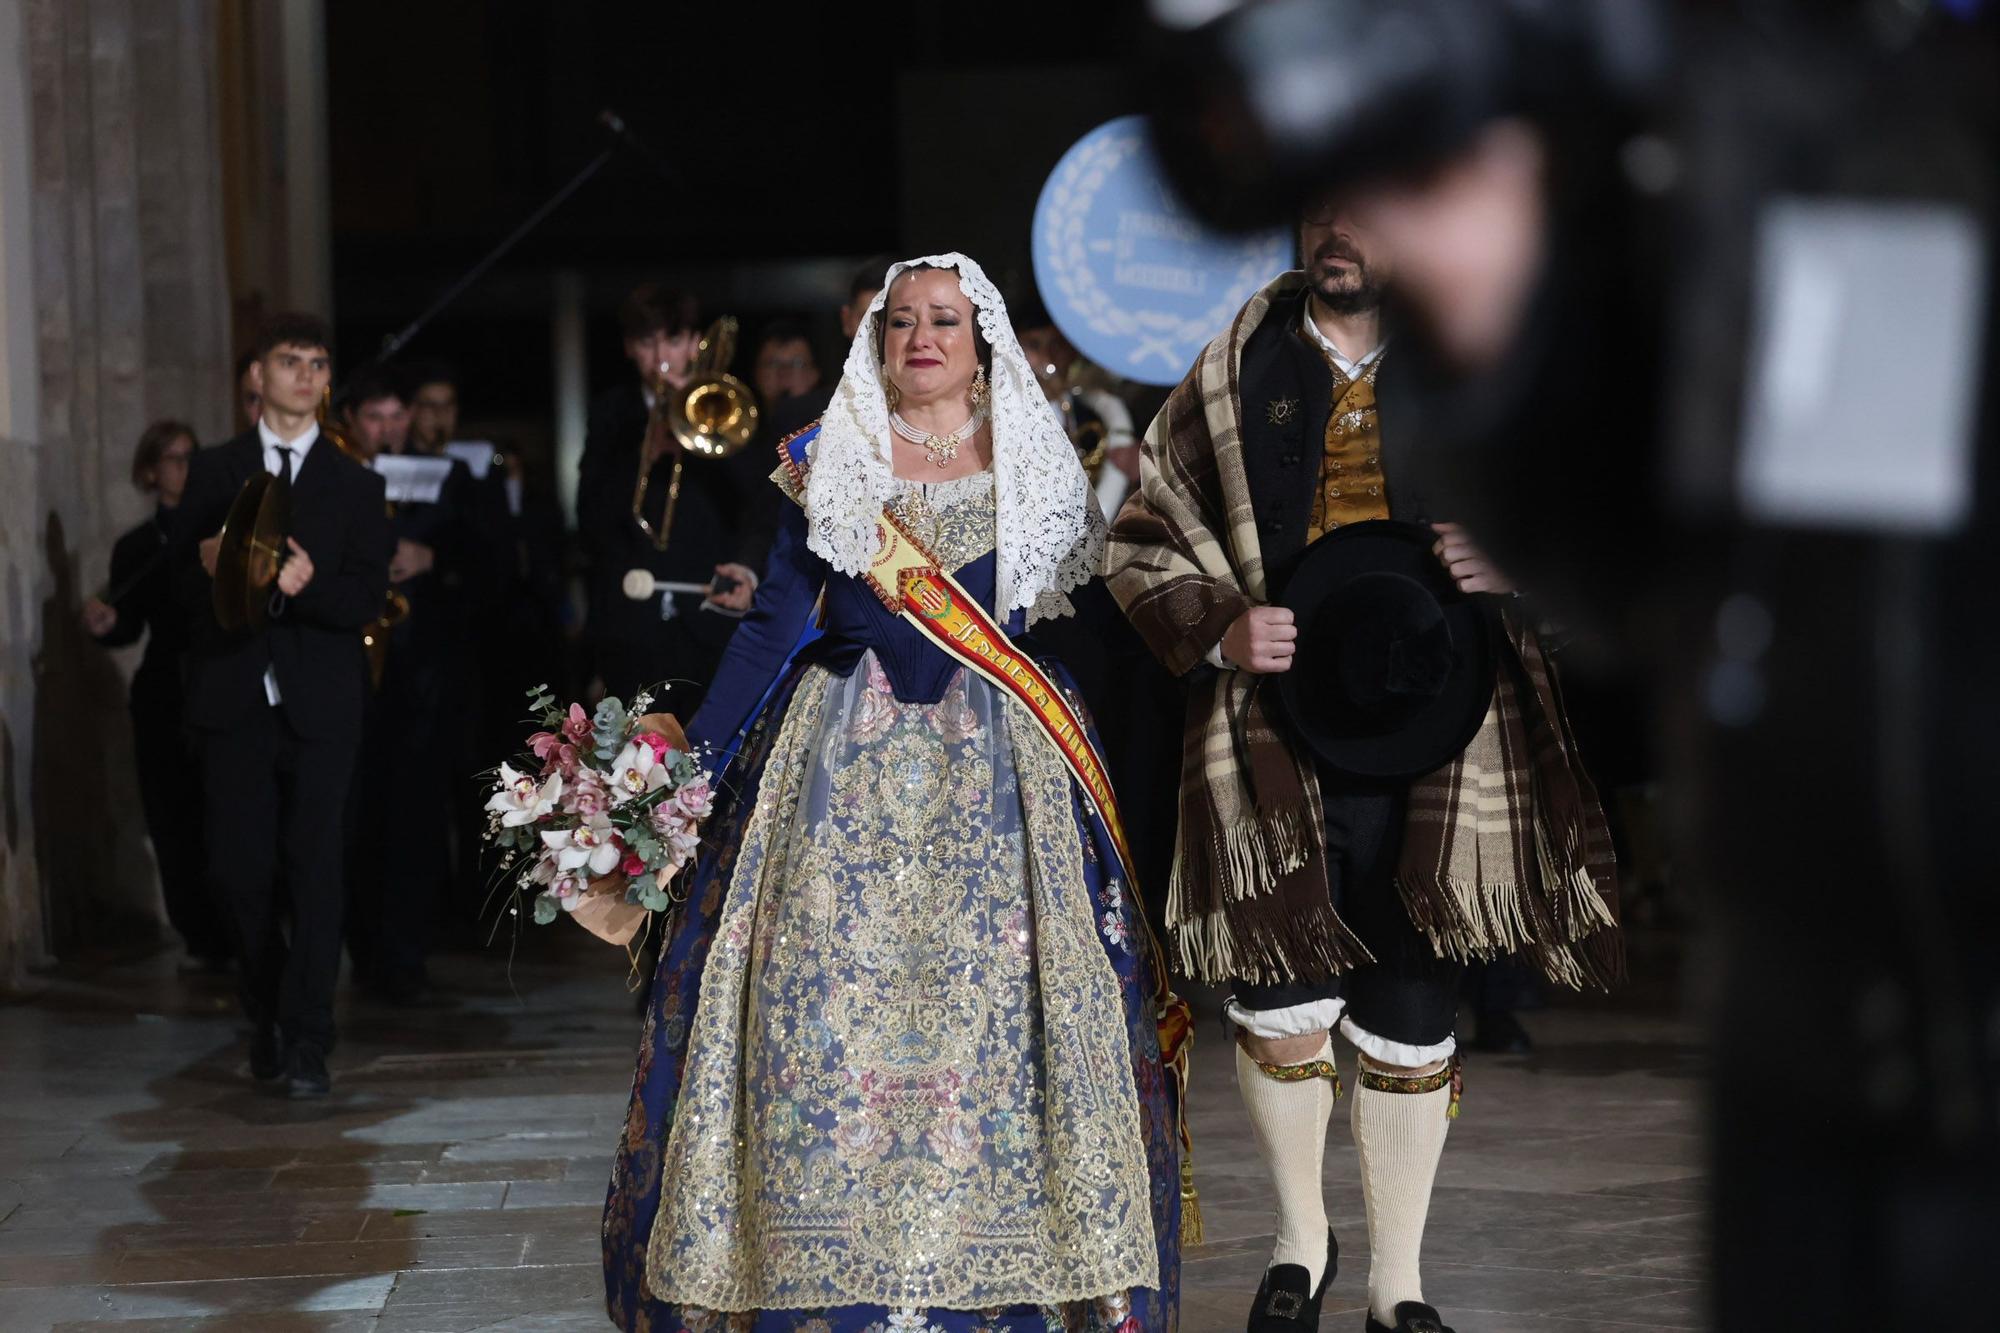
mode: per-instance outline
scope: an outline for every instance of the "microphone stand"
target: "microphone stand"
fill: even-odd
[[[682,183],[680,177],[660,154],[630,130],[625,121],[608,107],[600,112],[596,120],[613,138],[575,174],[405,327],[386,337],[380,349],[348,377],[392,359],[419,334],[423,328],[489,271],[492,267],[582,187],[615,156],[621,146],[629,147],[676,187]]]

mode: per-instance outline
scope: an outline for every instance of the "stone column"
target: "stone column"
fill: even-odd
[[[35,856],[29,771],[34,703],[33,665],[42,579],[37,534],[39,404],[29,158],[27,61],[22,0],[0,0],[0,993],[11,987],[23,968],[43,957],[43,919]]]
[[[204,442],[220,441],[230,429],[229,295],[222,240],[212,9],[204,0],[0,0],[0,295],[5,393],[0,393],[0,586],[5,586],[5,645],[0,647],[0,987],[44,955],[150,937],[162,916],[134,782],[123,678],[132,662],[113,659],[84,635],[77,620],[81,599],[102,588],[113,540],[147,511],[128,479],[131,450],[147,422],[167,415],[191,422]]]

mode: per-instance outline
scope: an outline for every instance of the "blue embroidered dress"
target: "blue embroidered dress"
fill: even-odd
[[[738,744],[683,908],[665,939],[604,1221],[608,1310],[625,1330],[767,1330],[774,1333],[1032,1333],[1105,1326],[1127,1318],[1153,1333],[1176,1326],[1180,1198],[1174,1093],[1160,1063],[1143,924],[1104,827],[1083,803],[1058,751],[1026,710],[929,644],[857,579],[834,573],[808,549],[804,512],[789,505],[761,587],[688,731],[695,743]],[[966,590],[991,611],[995,587],[993,478],[984,473],[940,484],[899,483],[892,505]],[[786,663],[818,604],[824,635]],[[1030,653],[1019,611],[1004,627]]]

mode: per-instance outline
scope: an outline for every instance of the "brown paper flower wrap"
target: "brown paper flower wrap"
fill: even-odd
[[[615,872],[592,878],[582,903],[569,913],[572,920],[587,931],[612,944],[629,949],[650,916],[649,909],[626,898],[631,878],[622,872]],[[682,728],[674,716],[667,713],[647,713],[637,719],[635,730],[664,737],[673,750],[685,751],[689,748]],[[676,872],[663,868],[652,873],[656,887],[664,893]]]
[[[513,763],[500,765],[488,803],[487,843],[502,852],[501,875],[511,881],[510,915],[519,918],[518,893],[527,897],[535,924],[547,924],[565,914],[596,936],[634,952],[651,914],[672,907],[671,881],[696,857],[699,829],[713,804],[707,775],[672,714],[646,711],[652,696],[641,692],[629,711],[618,698],[606,698],[589,714],[578,704],[560,706],[544,686],[531,691],[531,711],[543,728],[528,739],[528,751]]]

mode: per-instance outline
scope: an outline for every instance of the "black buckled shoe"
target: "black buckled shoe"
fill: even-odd
[[[1254,1299],[1247,1326],[1248,1333],[1310,1333],[1317,1329],[1323,1297],[1337,1273],[1338,1247],[1334,1232],[1329,1228],[1327,1235],[1327,1259],[1322,1278],[1316,1290],[1308,1290],[1310,1271],[1300,1264],[1279,1264],[1268,1267]]]
[[[249,1054],[249,1066],[254,1079],[267,1083],[284,1075],[287,1061],[279,1031],[275,1024],[260,1024],[253,1034]]]
[[[1441,1315],[1435,1308],[1418,1301],[1404,1301],[1397,1304],[1395,1311],[1397,1322],[1393,1327],[1385,1325],[1376,1319],[1371,1311],[1368,1316],[1366,1326],[1367,1333],[1454,1333],[1453,1329],[1443,1323]]]

